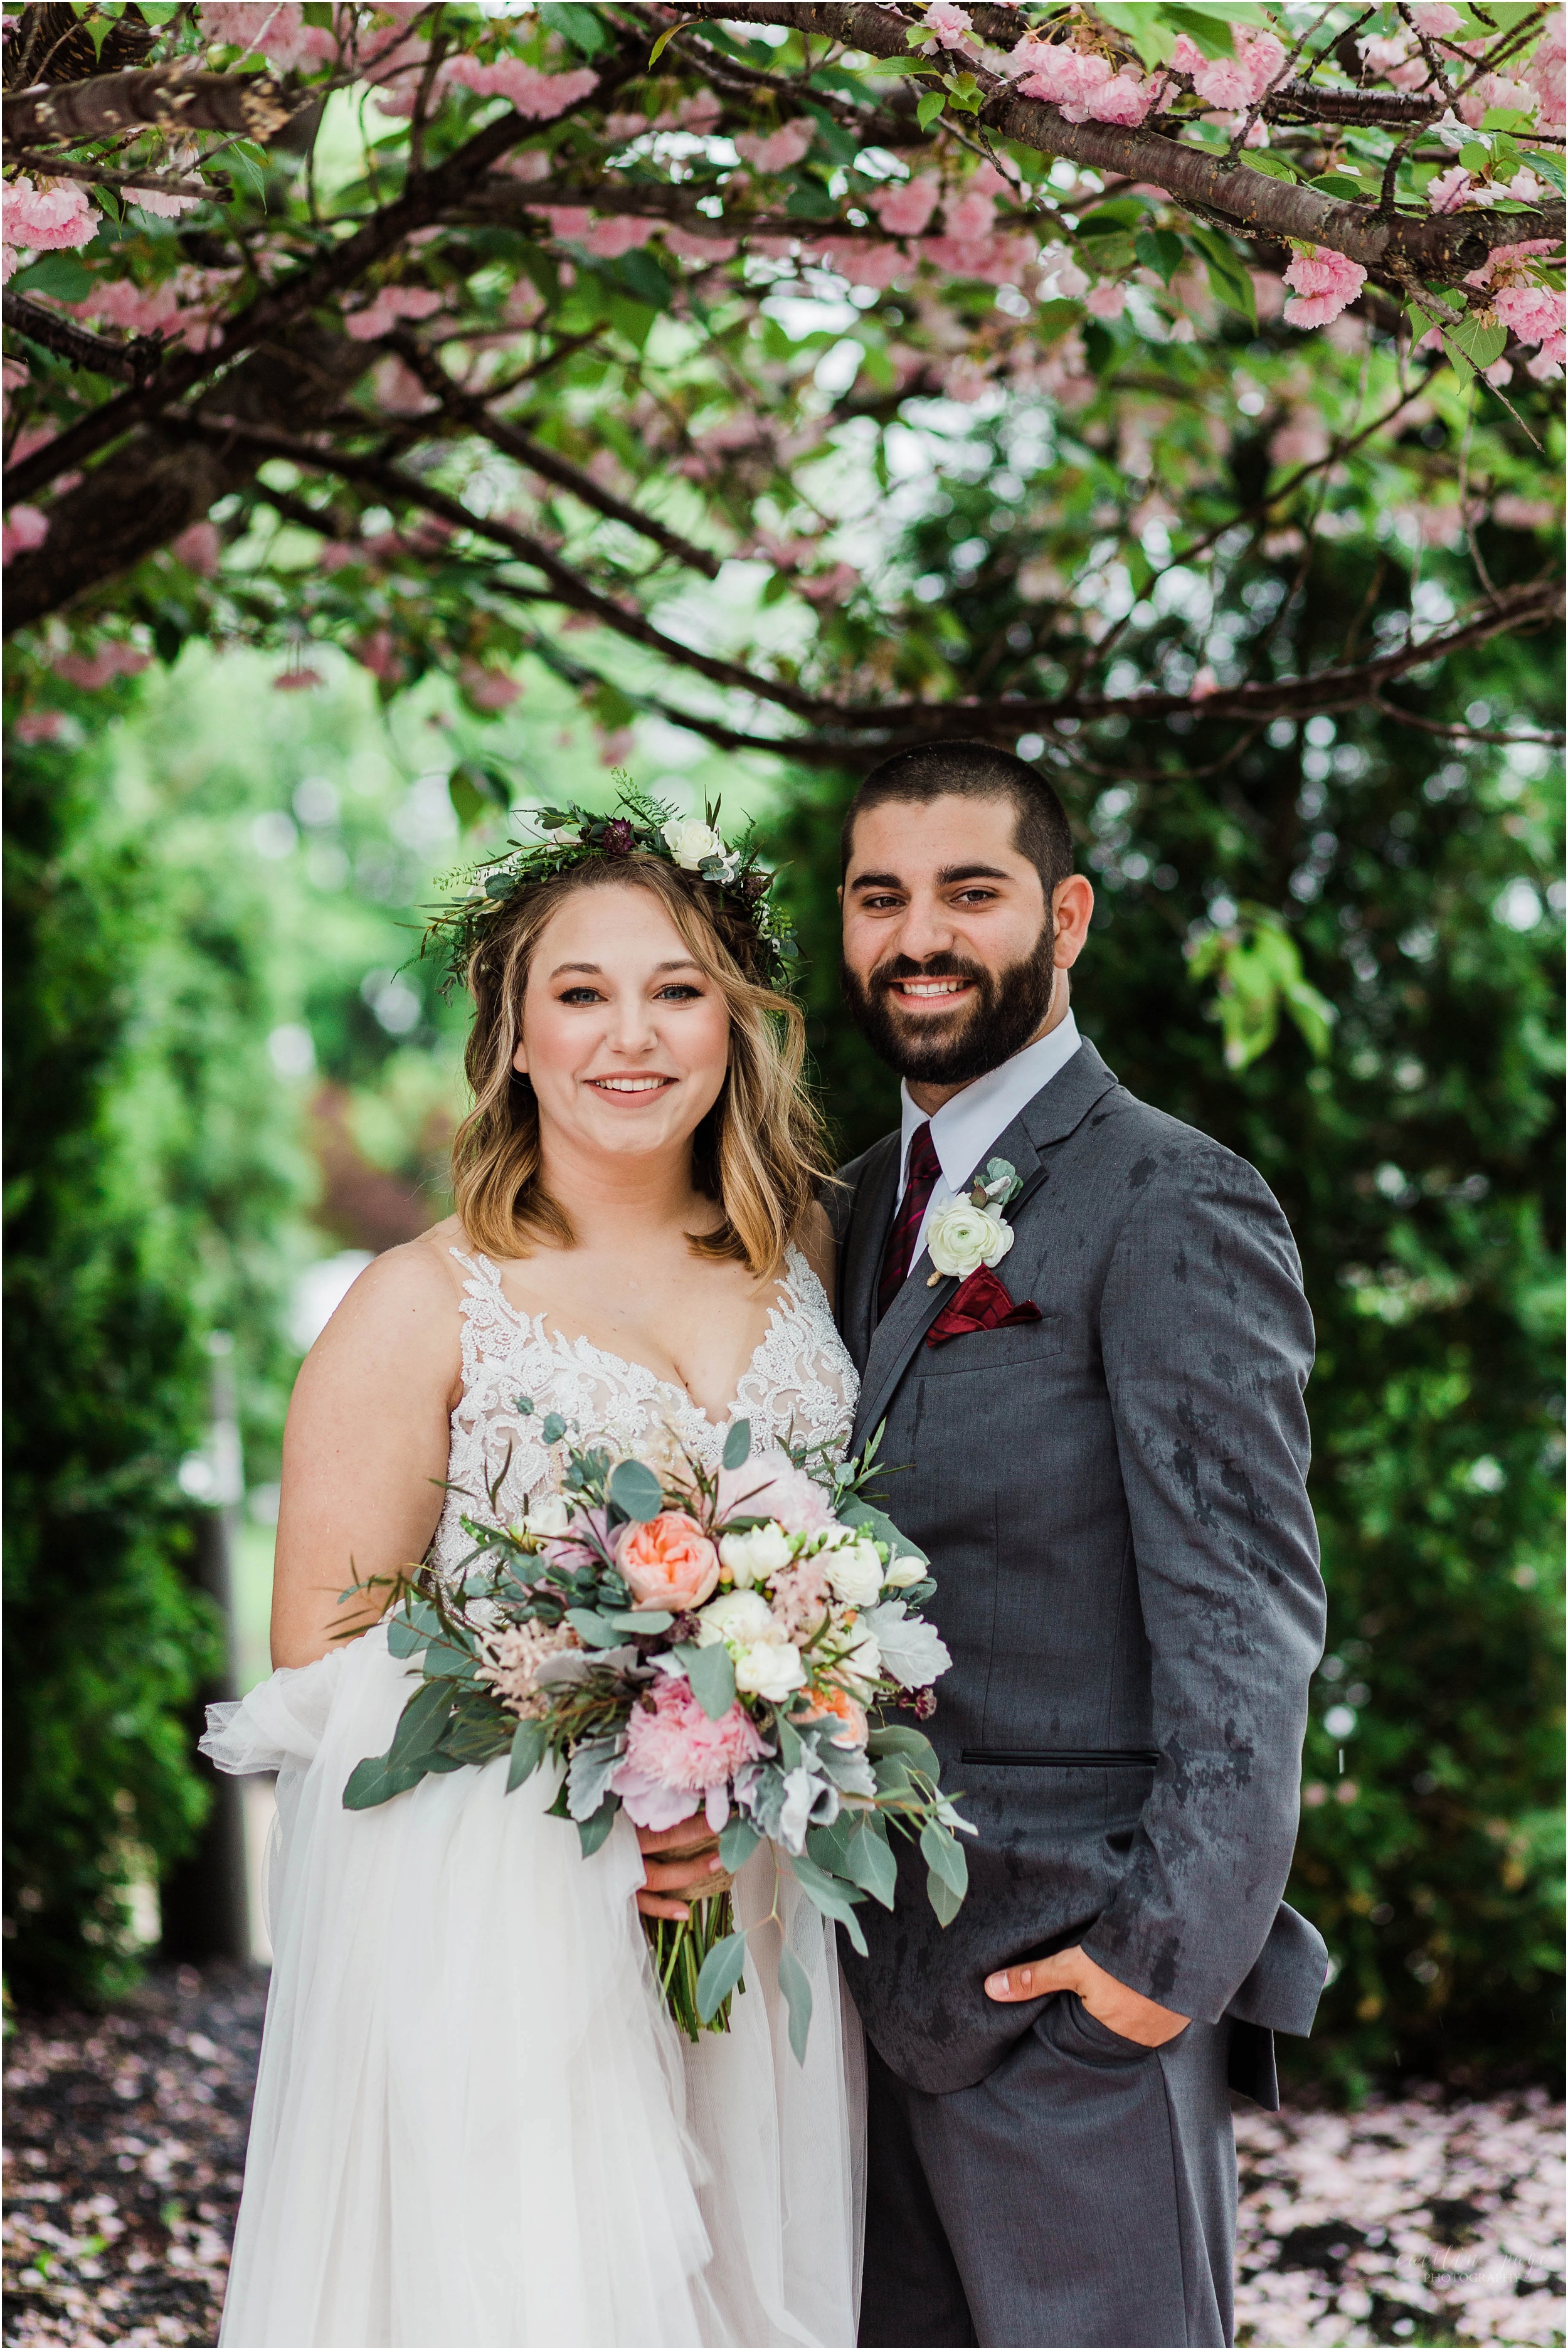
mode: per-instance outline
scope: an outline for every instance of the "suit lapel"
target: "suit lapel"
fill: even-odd
[[[900,1135],[896,1131],[874,1147],[857,1186],[846,1242],[839,1282],[839,1324],[844,1339],[858,1369],[864,1369],[871,1345],[875,1320],[876,1294],[883,1248],[894,1209],[900,1153]]]
[[[927,1285],[933,1269],[928,1251],[922,1253],[882,1322],[872,1326],[875,1271],[892,1204],[889,1180],[873,1246],[872,1289],[867,1299],[863,1326],[870,1335],[861,1362],[862,1381],[852,1446],[858,1451],[885,1413],[905,1368],[936,1317],[960,1286],[956,1276],[944,1276],[933,1286]],[[1085,1043],[987,1149],[981,1164],[996,1157],[1011,1162],[1023,1186],[1007,1212],[1014,1220],[1049,1171],[1040,1154],[1069,1136],[1116,1080],[1092,1045]],[[863,1221],[858,1201],[851,1237],[851,1250]]]

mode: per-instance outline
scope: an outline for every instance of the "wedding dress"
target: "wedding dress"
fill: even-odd
[[[832,1931],[786,1877],[781,1927],[814,1986],[814,2018],[804,2067],[792,2055],[777,1976],[780,1928],[753,1935],[729,2033],[690,2044],[663,2011],[633,1898],[642,1874],[635,1833],[623,1813],[599,1853],[585,1862],[570,1824],[545,1815],[556,1788],[547,1768],[507,1796],[505,1759],[438,1776],[367,1813],[344,1810],[341,1790],[358,1761],[385,1750],[411,1684],[379,1628],[300,1669],[280,1669],[240,1703],[213,1708],[203,1750],[225,1772],[277,1771],[278,1824],[268,1868],[274,1973],[221,2343],[228,2345],[847,2345],[856,2340],[862,2094],[858,2026],[841,1991]],[[754,1444],[846,1440],[857,1383],[815,1275],[796,1251],[725,1424],[716,1427],[679,1386],[514,1309],[487,1258],[463,1256],[462,1397],[452,1418],[449,1492],[428,1560],[450,1577],[472,1548],[460,1516],[490,1517],[489,1485],[507,1522],[554,1488],[540,1419],[551,1411],[630,1451],[668,1425],[696,1457],[715,1467],[732,1419],[748,1418]],[[736,1880],[739,1922],[767,1916],[775,1872],[764,1846]]]

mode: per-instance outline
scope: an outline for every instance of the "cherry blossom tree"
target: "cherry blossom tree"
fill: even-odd
[[[933,732],[1038,737],[1049,757],[1082,764],[1097,727],[1171,720],[1236,730],[1375,699],[1420,718],[1402,684],[1496,632],[1544,626],[1561,607],[1555,574],[1481,543],[1509,514],[1549,515],[1563,357],[1563,8],[1532,5],[1352,6],[824,5],[806,0],[302,6],[287,0],[21,6],[5,32],[7,624],[23,634],[23,723],[47,731],[49,677],[172,654],[192,632],[286,647],[281,684],[309,684],[313,642],[347,648],[391,693],[439,665],[479,713],[506,707],[535,660],[577,684],[613,755],[638,711],[661,712],[717,743],[841,765]],[[1349,630],[1343,658],[1303,676],[1275,659],[1271,631],[1137,661],[1138,617],[1179,579],[1214,590],[1261,547],[1284,564],[1346,529],[1386,537],[1392,601]],[[1019,618],[978,648],[911,571],[907,522],[946,468],[981,463],[968,428],[1005,412],[1016,428],[1000,477],[1015,525],[984,556],[1006,570]],[[1420,555],[1436,532],[1469,548],[1469,594],[1421,605]]]

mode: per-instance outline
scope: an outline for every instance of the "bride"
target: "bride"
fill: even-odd
[[[663,2011],[638,1913],[678,1917],[720,1864],[711,1848],[689,1858],[694,1826],[637,1832],[620,1813],[607,1844],[587,1861],[543,1772],[507,1797],[504,1760],[431,1777],[377,1810],[346,1811],[341,1793],[357,1762],[386,1749],[410,1686],[379,1624],[345,1639],[345,1586],[385,1590],[408,1561],[452,1577],[472,1549],[461,1515],[514,1521],[555,1490],[557,1453],[541,1437],[551,1411],[620,1450],[670,1440],[715,1468],[732,1422],[745,1416],[756,1444],[846,1440],[856,1385],[824,1292],[832,1272],[814,1114],[801,1087],[801,1014],[774,986],[778,920],[734,853],[700,877],[692,823],[651,827],[644,816],[517,860],[455,918],[475,1013],[466,1065],[476,1101],[454,1149],[457,1214],[365,1271],[305,1362],[287,1418],[273,1621],[274,1676],[239,1705],[214,1709],[204,1748],[225,1771],[277,1770],[279,1828],[269,1879],[275,1966],[222,2340],[226,2345],[845,2345],[856,2339],[859,2045],[827,1926],[791,1885],[783,1930],[814,1981],[815,2017],[803,2067],[791,2054],[776,1976],[779,1933],[753,1935],[730,2034],[688,2043]],[[765,1846],[736,1880],[737,1923],[765,1916],[774,1888]]]

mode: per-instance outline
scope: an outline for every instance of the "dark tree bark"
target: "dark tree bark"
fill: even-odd
[[[6,144],[46,137],[83,141],[153,126],[172,132],[204,129],[265,142],[287,123],[295,105],[275,78],[265,74],[201,73],[175,65],[34,88],[5,98],[0,114]]]

